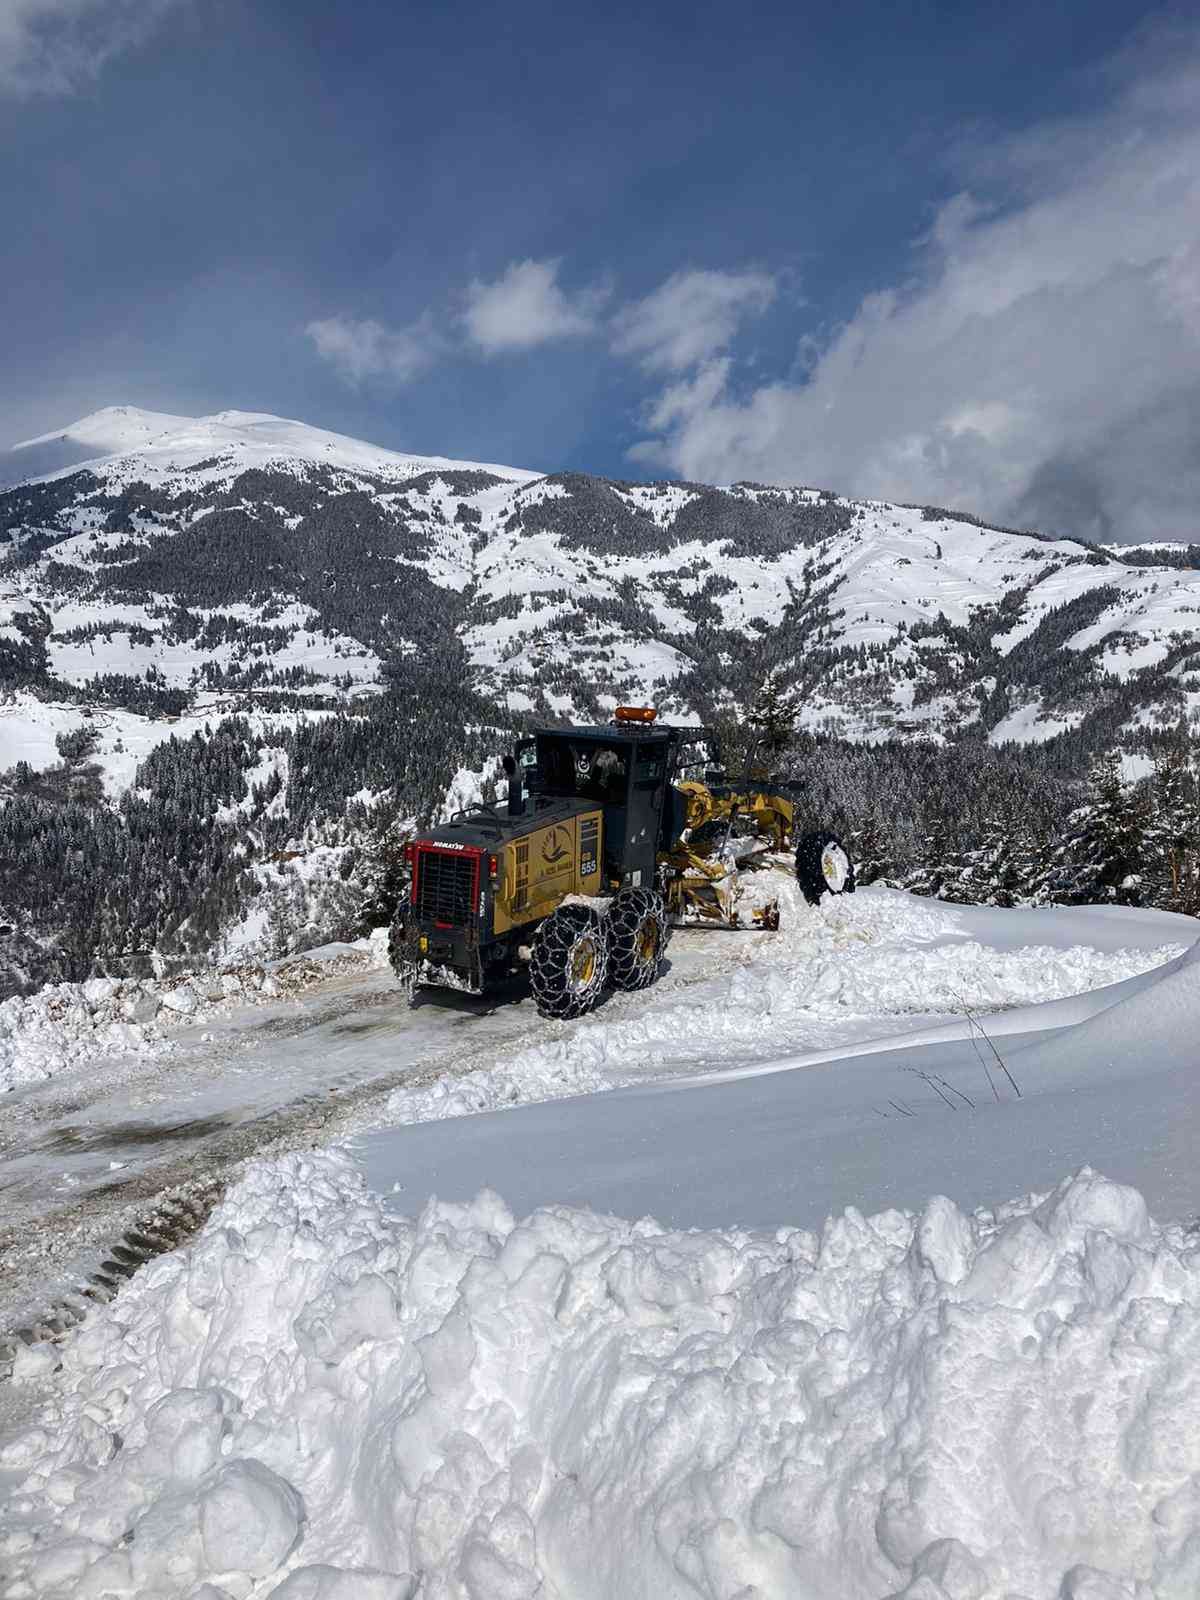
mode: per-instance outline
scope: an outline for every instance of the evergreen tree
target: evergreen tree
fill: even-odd
[[[848,848],[855,865],[856,880],[859,886],[889,879],[897,872],[885,827],[878,812],[872,811],[860,827],[850,832]]]
[[[1194,751],[1185,726],[1181,724],[1173,743],[1157,758],[1151,787],[1154,812],[1147,832],[1146,902],[1160,908],[1190,915],[1200,915],[1200,789],[1194,763]]]
[[[969,903],[971,899],[969,888],[969,865],[964,853],[948,846],[943,837],[936,831],[926,837],[925,846],[919,853],[916,861],[903,876],[901,886],[910,893],[960,903]]]
[[[1045,849],[1028,811],[1011,797],[997,805],[985,825],[979,846],[967,852],[966,863],[955,884],[956,897],[974,903],[1005,907],[1038,902],[1045,899],[1045,890],[1039,885],[1045,866]]]
[[[759,752],[768,767],[792,745],[795,739],[797,710],[795,697],[784,688],[782,671],[775,669],[764,678],[746,718],[756,737]]]
[[[364,936],[376,928],[390,926],[398,907],[408,888],[410,873],[403,849],[411,833],[411,828],[403,824],[395,824],[383,833],[368,840],[356,854],[354,876],[361,888],[356,918],[356,932]]]
[[[1039,886],[1048,899],[1075,904],[1109,901],[1129,905],[1143,904],[1150,811],[1146,789],[1124,783],[1119,754],[1111,752],[1096,759],[1090,767],[1085,802],[1069,816],[1064,836]]]

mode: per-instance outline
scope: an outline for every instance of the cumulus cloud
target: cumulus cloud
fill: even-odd
[[[430,317],[426,315],[403,329],[390,329],[375,320],[336,316],[310,322],[305,330],[320,356],[331,364],[346,381],[355,384],[381,379],[394,384],[404,384],[420,376],[434,364],[442,350],[442,341]]]
[[[613,346],[617,353],[637,358],[648,372],[678,373],[701,362],[709,361],[729,345],[744,318],[765,311],[776,295],[776,280],[765,272],[749,270],[738,272],[693,269],[677,272],[645,298],[619,311],[613,322]]]
[[[486,354],[525,350],[554,341],[592,334],[596,330],[598,313],[607,294],[603,288],[587,289],[570,295],[558,283],[559,260],[527,260],[511,263],[501,277],[489,283],[476,280],[468,286],[463,322],[470,340]]]
[[[718,310],[711,340],[694,333],[686,314],[673,323],[664,289],[627,315],[623,345],[674,379],[648,411],[649,437],[636,451],[691,479],[820,483],[850,492],[959,506],[1028,525],[1112,539],[1200,535],[1200,52],[1197,35],[1174,35],[1166,47],[1125,60],[1105,111],[1085,121],[1049,123],[962,157],[963,191],[943,207],[916,252],[912,277],[864,300],[854,317],[827,341],[801,381],[777,381],[742,389],[729,362],[711,362],[723,332]]]
[[[607,289],[596,288],[569,295],[558,285],[558,260],[513,262],[494,282],[472,281],[465,293],[465,311],[452,313],[444,306],[424,313],[413,323],[397,329],[375,320],[336,316],[311,322],[305,330],[319,352],[347,382],[358,384],[377,378],[403,384],[419,377],[440,360],[472,351],[486,356],[523,351],[554,341],[595,333]]]
[[[176,0],[0,0],[0,93],[19,98],[72,93],[96,78],[111,59],[141,44]]]

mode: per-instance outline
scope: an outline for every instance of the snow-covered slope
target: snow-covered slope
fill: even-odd
[[[206,417],[192,418],[122,406],[101,409],[57,432],[40,435],[10,446],[9,471],[31,459],[20,454],[56,444],[87,450],[86,463],[102,463],[109,482],[154,481],[181,472],[191,474],[204,457],[226,455],[241,468],[284,462],[318,462],[339,468],[389,475],[401,481],[425,471],[441,468],[468,469],[472,464],[396,452],[298,422],[268,414],[229,409]],[[477,467],[518,482],[538,475],[505,467]],[[218,468],[199,468],[199,478],[209,471],[215,482],[221,475]]]
[[[12,453],[33,452],[50,445],[64,445],[87,449],[92,457],[98,458],[146,446],[169,434],[195,425],[192,418],[126,406],[105,407],[59,430],[20,441],[10,447]]]
[[[42,618],[7,676],[11,687],[34,687],[43,703],[106,672],[189,692],[225,691],[241,699],[302,693],[331,703],[372,689],[386,663],[402,672],[442,660],[446,672],[512,708],[592,714],[625,698],[654,698],[671,711],[702,714],[750,698],[769,669],[801,690],[803,724],[865,740],[912,732],[940,739],[971,726],[995,739],[1040,740],[1101,714],[1114,732],[1200,708],[1200,572],[1123,564],[1111,553],[994,529],[937,509],[850,501],[821,490],[627,483],[406,455],[269,415],[229,411],[197,420],[116,407],[8,452],[8,473],[51,446],[88,455],[0,493],[0,522],[15,555],[5,579],[16,603]]]

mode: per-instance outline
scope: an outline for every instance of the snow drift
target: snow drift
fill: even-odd
[[[901,1043],[900,1030],[920,1020],[1038,1006],[1107,987],[1161,968],[1184,952],[1185,944],[1164,942],[1168,933],[1192,931],[1188,919],[1159,915],[1125,945],[1101,949],[1081,940],[1100,932],[1092,908],[1033,912],[958,907],[877,885],[812,909],[790,875],[764,873],[758,884],[781,904],[782,927],[771,935],[740,936],[717,972],[657,987],[651,1001],[634,995],[632,1003],[604,1008],[489,1065],[465,1074],[456,1072],[398,1088],[386,1104],[390,1122],[422,1122],[584,1094],[688,1069],[715,1070],[816,1051],[847,1054],[864,1039]]]
[[[417,1221],[393,1218],[340,1157],[321,1155],[254,1166],[189,1247],[152,1264],[59,1351],[37,1346],[20,1357],[17,1378],[49,1385],[41,1410],[0,1447],[9,1493],[0,1549],[12,1596],[274,1596],[288,1600],[464,1600],[776,1600],[1192,1600],[1200,1580],[1200,1236],[1152,1222],[1138,1193],[1085,1170],[1052,1193],[969,1215],[936,1198],[921,1213],[843,1214],[816,1233],[679,1232],[552,1206],[520,1222],[489,1192],[464,1207],[430,1202]]]

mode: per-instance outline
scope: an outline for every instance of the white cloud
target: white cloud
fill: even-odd
[[[0,0],[0,93],[18,97],[70,93],[95,79],[111,59],[141,44],[176,0]]]
[[[529,349],[555,340],[588,335],[596,330],[598,313],[608,292],[603,289],[588,289],[569,296],[558,284],[559,260],[527,260],[510,264],[500,278],[489,284],[476,280],[467,288],[467,306],[462,319],[470,340],[487,354]]]
[[[394,329],[372,319],[361,320],[340,316],[314,321],[305,330],[319,353],[347,380],[356,383],[379,377],[402,383],[420,376],[440,358],[464,354],[469,346],[487,356],[524,350],[553,341],[594,333],[607,289],[591,289],[569,296],[557,282],[559,264],[557,260],[513,262],[494,283],[472,282],[466,290],[466,310],[451,319],[444,310],[428,311],[407,327]]]
[[[349,382],[359,384],[371,379],[379,379],[402,384],[413,380],[433,365],[442,349],[442,341],[427,314],[407,327],[395,331],[371,319],[361,320],[337,316],[311,322],[305,330],[320,356],[326,360]]]
[[[617,353],[637,357],[647,371],[677,373],[713,357],[729,345],[744,317],[761,313],[771,304],[776,292],[775,278],[761,271],[731,272],[693,269],[677,272],[644,299],[620,311],[613,320],[613,347]]]
[[[965,191],[943,208],[919,250],[914,278],[868,298],[827,344],[802,383],[778,381],[740,392],[730,366],[704,368],[698,380],[671,386],[649,412],[653,437],[636,450],[691,479],[821,483],[850,492],[961,506],[997,517],[1100,537],[1200,536],[1200,58],[1195,37],[1174,36],[1169,49],[1122,64],[1123,79],[1105,113],[1086,121],[1048,124],[979,152],[964,167]],[[661,371],[677,371],[721,346],[719,315],[710,341],[689,333],[685,318],[675,340],[666,308],[648,314],[670,283],[625,319],[624,345]]]
[[[490,356],[528,350],[548,343],[608,332],[616,353],[638,357],[645,370],[680,375],[680,395],[664,394],[652,409],[651,425],[657,428],[696,408],[700,397],[718,398],[728,364],[715,359],[735,334],[742,319],[767,307],[775,293],[775,280],[763,272],[730,273],[692,270],[675,274],[645,299],[621,309],[605,323],[603,312],[612,290],[603,284],[568,294],[558,282],[558,259],[513,261],[493,282],[473,281],[465,290],[465,309],[451,318],[444,309],[428,311],[406,328],[394,329],[373,319],[361,320],[340,316],[314,321],[305,330],[319,353],[355,384],[380,376],[403,382],[419,376],[440,359],[475,352]],[[705,370],[682,379],[687,369],[699,365]]]
[[[647,426],[656,431],[665,431],[707,410],[719,399],[725,388],[732,366],[728,357],[707,360],[692,374],[683,376],[663,390],[649,406],[646,417]]]

